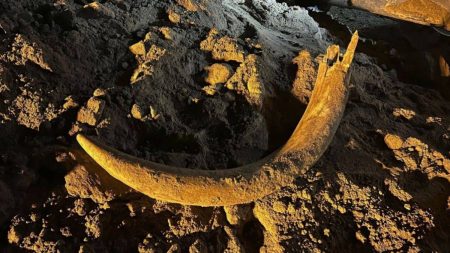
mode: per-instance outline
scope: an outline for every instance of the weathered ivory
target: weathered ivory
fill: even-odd
[[[77,139],[82,148],[101,166],[112,176],[135,190],[155,199],[180,204],[202,206],[223,206],[247,203],[257,200],[292,183],[301,172],[310,167],[320,158],[330,144],[339,125],[344,112],[347,101],[349,89],[349,68],[353,59],[359,36],[355,33],[342,60],[336,54],[336,50],[329,50],[320,64],[316,83],[309,103],[301,119],[289,140],[278,150],[261,160],[251,164],[231,169],[215,170],[201,170],[173,167],[148,161],[131,156],[111,148],[92,138],[79,134]],[[330,67],[327,63],[334,60],[334,64]]]

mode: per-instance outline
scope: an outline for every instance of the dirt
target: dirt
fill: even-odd
[[[449,252],[450,248],[450,84],[448,65],[450,58],[450,40],[429,28],[386,19],[362,12],[334,7],[292,6],[271,0],[233,1],[180,1],[116,0],[95,2],[84,0],[8,0],[0,2],[0,172],[0,251],[5,252],[235,252]],[[351,93],[345,114],[334,140],[320,161],[292,184],[269,196],[248,205],[208,208],[177,205],[154,200],[132,190],[110,176],[81,150],[74,138],[78,132],[96,136],[106,143],[129,154],[160,163],[198,169],[226,169],[254,162],[281,146],[289,137],[309,101],[318,65],[317,59],[332,42],[346,46],[352,31],[360,30],[361,44],[352,66]],[[305,71],[297,74],[297,66]]]

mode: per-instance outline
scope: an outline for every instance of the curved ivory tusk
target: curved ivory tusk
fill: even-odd
[[[134,189],[152,198],[169,202],[189,205],[206,206],[222,206],[248,203],[261,198],[291,183],[301,172],[313,165],[321,156],[327,148],[337,129],[345,109],[348,95],[348,77],[347,73],[353,58],[359,35],[355,33],[342,60],[337,59],[336,63],[329,68],[327,61],[334,56],[325,56],[320,64],[316,84],[309,103],[304,114],[291,137],[284,146],[267,157],[255,163],[231,169],[215,170],[201,170],[173,167],[144,160],[125,154],[103,144],[89,137],[79,134],[77,139],[82,148],[100,165],[112,176]]]

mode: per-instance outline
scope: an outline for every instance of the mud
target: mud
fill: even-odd
[[[0,188],[0,250],[7,252],[274,252],[381,252],[385,251],[450,252],[450,116],[448,64],[450,40],[428,28],[385,19],[357,11],[319,6],[319,14],[307,3],[300,7],[270,1],[121,1],[90,1],[9,0],[0,2]],[[332,43],[346,44],[355,28],[360,31],[362,42],[352,68],[351,94],[343,120],[332,144],[320,161],[293,184],[250,205],[214,208],[191,207],[164,203],[141,195],[112,178],[81,151],[74,140],[77,132],[97,136],[108,144],[129,154],[166,164],[199,169],[230,168],[256,161],[277,148],[289,138],[308,101],[315,79],[318,56]],[[211,75],[216,64],[230,71],[228,75]],[[302,49],[310,52],[311,60],[294,59]],[[296,75],[297,65],[304,66],[304,75]]]

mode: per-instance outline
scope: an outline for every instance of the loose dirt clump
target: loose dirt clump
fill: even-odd
[[[0,163],[0,252],[19,252],[333,252],[450,252],[450,108],[448,83],[449,39],[423,27],[380,18],[369,14],[335,7],[320,13],[271,0],[231,1],[168,1],[2,0],[0,4]],[[76,132],[96,136],[109,145],[131,155],[164,164],[195,169],[226,169],[254,162],[280,147],[289,137],[301,116],[313,90],[320,56],[330,44],[347,45],[351,32],[359,29],[362,39],[352,66],[350,97],[343,120],[329,148],[317,164],[300,175],[295,182],[269,196],[247,205],[205,208],[166,203],[146,197],[114,179],[81,151],[74,138]]]
[[[206,51],[211,52],[213,59],[219,61],[229,61],[244,62],[244,55],[240,49],[239,49],[237,44],[235,40],[227,36],[216,38],[218,34],[217,30],[213,28],[209,33],[206,39],[200,43],[200,49]]]

